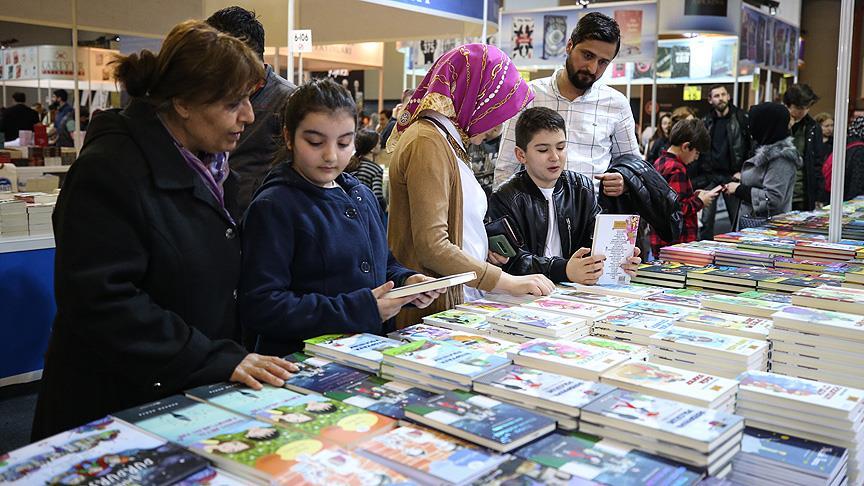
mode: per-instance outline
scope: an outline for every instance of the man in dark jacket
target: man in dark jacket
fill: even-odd
[[[237,147],[230,155],[230,166],[240,177],[238,203],[242,214],[251,202],[253,194],[268,172],[278,149],[283,143],[280,119],[282,110],[287,99],[296,87],[292,83],[275,73],[272,66],[264,64],[265,78],[257,91],[250,97],[256,121],[246,127],[242,134]],[[243,40],[251,49],[259,55],[263,63],[265,33],[261,22],[256,18],[256,14],[240,7],[233,6],[218,11],[210,16],[206,22],[216,29]]]
[[[792,84],[783,95],[783,103],[789,111],[792,121],[791,131],[794,144],[803,160],[803,166],[798,170],[793,191],[792,210],[813,210],[820,203],[828,202],[822,171],[823,158],[822,137],[821,126],[809,115],[809,111],[812,106],[819,98],[807,84]]]
[[[694,189],[708,190],[736,179],[739,175],[743,162],[749,158],[751,151],[748,114],[731,104],[727,88],[723,84],[710,87],[708,101],[712,108],[703,120],[711,139],[710,150],[702,154],[689,171]],[[705,206],[702,211],[700,239],[713,239],[717,205],[716,201]],[[723,194],[730,222],[734,222],[737,212],[737,202],[734,197]]]
[[[16,140],[19,136],[18,132],[21,130],[33,130],[33,126],[40,121],[37,112],[26,105],[26,97],[24,93],[20,92],[14,92],[12,97],[15,104],[3,110],[2,117],[2,128],[5,135],[5,141]]]

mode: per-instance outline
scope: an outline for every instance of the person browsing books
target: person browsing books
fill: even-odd
[[[706,206],[711,204],[722,191],[722,186],[718,185],[710,190],[694,190],[687,174],[687,167],[699,158],[700,154],[710,149],[710,139],[707,129],[700,119],[686,119],[678,122],[672,127],[669,140],[670,145],[654,163],[654,166],[678,195],[683,219],[683,226],[680,236],[671,241],[665,241],[655,232],[651,232],[652,253],[658,256],[661,247],[684,242],[696,241],[698,237],[698,213]]]
[[[415,324],[425,315],[449,309],[467,298],[479,298],[476,288],[483,291],[496,290],[516,295],[548,295],[555,286],[543,275],[513,276],[488,262],[488,241],[483,223],[487,207],[487,197],[469,165],[468,144],[481,142],[487,133],[518,113],[533,96],[509,58],[498,47],[482,44],[466,44],[443,54],[431,68],[401,113],[387,147],[393,154],[390,169],[391,196],[388,229],[389,242],[395,256],[401,261],[430,275],[441,276],[474,271],[478,278],[467,284],[468,292],[455,286],[425,311],[404,310],[397,321],[400,326]]]
[[[284,355],[301,349],[303,340],[324,334],[369,332],[379,334],[391,331],[388,322],[405,305],[411,303],[421,308],[426,307],[439,295],[438,291],[395,299],[384,297],[393,287],[422,282],[431,279],[399,264],[388,249],[382,208],[371,190],[351,175],[343,172],[355,150],[354,142],[357,110],[349,92],[331,80],[316,80],[299,87],[289,98],[282,116],[286,147],[274,160],[275,165],[255,195],[243,221],[243,255],[239,302],[240,323],[258,335],[256,351]]]
[[[557,111],[543,107],[535,107],[522,112],[515,126],[515,157],[524,168],[511,177],[491,195],[487,217],[489,221],[507,218],[524,238],[524,245],[516,250],[518,255],[508,259],[498,255],[493,256],[507,272],[518,275],[541,273],[556,283],[570,281],[589,285],[597,282],[603,271],[603,256],[589,256],[595,217],[600,211],[591,181],[583,175],[564,169],[567,161],[565,121]],[[640,260],[637,254],[626,263],[625,271],[634,274]]]
[[[245,126],[255,118],[248,97],[265,73],[258,58],[243,42],[194,20],[176,25],[166,37],[158,54],[146,50],[114,60],[114,75],[133,100],[124,110],[106,110],[92,120],[82,151],[66,179],[53,216],[56,246],[55,275],[56,316],[46,356],[32,434],[34,440],[93,421],[107,414],[172,395],[189,388],[225,380],[235,381],[260,389],[262,381],[280,387],[296,366],[276,357],[248,353],[237,341],[241,333],[236,321],[236,287],[240,271],[240,244],[237,225],[236,176],[227,169],[227,153],[235,147]]]

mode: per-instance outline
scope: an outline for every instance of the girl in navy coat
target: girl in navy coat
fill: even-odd
[[[288,100],[282,118],[287,152],[277,158],[277,164],[257,192],[243,221],[243,254],[239,304],[242,325],[258,335],[256,349],[282,355],[301,349],[303,340],[323,334],[368,332],[379,334],[393,330],[385,323],[405,305],[428,306],[439,292],[395,299],[382,298],[392,288],[431,279],[399,264],[389,251],[380,207],[373,193],[354,177],[343,172],[353,154],[356,123],[356,107],[348,92],[331,80],[315,80],[297,89]]]

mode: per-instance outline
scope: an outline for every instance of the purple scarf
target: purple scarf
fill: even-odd
[[[466,44],[444,54],[436,61],[422,81],[400,115],[392,135],[388,141],[388,151],[392,150],[401,134],[416,120],[421,112],[428,109],[436,111],[451,119],[459,130],[468,137],[485,132],[501,124],[519,113],[534,97],[534,93],[519,75],[517,70],[508,56],[495,46],[480,44]]]

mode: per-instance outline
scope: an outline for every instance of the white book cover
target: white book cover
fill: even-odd
[[[748,392],[816,406],[850,414],[864,406],[864,390],[766,372],[748,371],[738,377],[740,384],[740,392]]]
[[[582,292],[621,297],[638,300],[657,293],[661,293],[666,289],[641,285],[609,283],[607,284],[585,285],[567,282],[562,282],[560,285],[574,289]]]
[[[517,365],[512,365],[507,368],[481,377],[475,381],[475,388],[478,384],[523,396],[522,400],[529,398],[541,400],[572,408],[580,408],[615,389],[611,386]]]
[[[630,356],[626,354],[593,346],[579,344],[574,342],[558,341],[543,339],[535,339],[519,345],[516,352],[509,354],[517,365],[520,358],[527,358],[552,363],[568,368],[577,368],[593,372],[600,373],[616,365],[629,360]]]
[[[591,256],[605,255],[603,274],[597,284],[629,284],[631,278],[620,266],[625,263],[628,258],[633,256],[637,237],[639,222],[639,215],[622,215],[600,214],[596,216]]]
[[[401,345],[400,341],[395,340],[367,333],[350,335],[340,334],[325,335],[305,340],[307,349],[311,354],[315,354],[315,348],[319,348],[329,355],[340,354],[371,361],[380,362],[382,358],[381,351]]]
[[[666,330],[674,326],[674,321],[670,319],[657,316],[644,314],[640,312],[619,310],[603,317],[602,319],[594,322],[594,327],[615,330],[627,330],[634,333],[645,334],[652,334]]]
[[[864,340],[864,316],[825,310],[821,310],[805,307],[789,306],[776,313],[772,317],[777,326],[819,335],[839,337],[850,340]]]
[[[626,388],[630,385],[637,387],[656,390],[665,394],[676,395],[711,403],[733,393],[737,390],[738,384],[735,380],[719,377],[704,373],[691,371],[651,362],[641,362],[631,361],[618,366],[606,372],[601,375],[601,382],[605,382]]]
[[[544,297],[523,305],[523,307],[537,309],[547,312],[561,313],[566,315],[588,319],[597,319],[615,310],[615,308],[601,305],[574,301],[552,297]]]
[[[572,334],[577,328],[588,326],[584,318],[563,316],[563,315],[526,308],[511,308],[492,315],[487,318],[490,323],[513,329],[553,336],[560,336],[566,334]]]
[[[756,340],[742,337],[679,327],[673,327],[664,331],[651,336],[652,343],[659,347],[678,346],[691,349],[695,347],[714,352],[728,353],[749,358],[755,355],[760,355],[767,352],[768,346],[767,341]]]
[[[619,308],[637,301],[636,299],[611,295],[606,295],[595,293],[586,292],[580,289],[576,289],[563,286],[558,286],[555,291],[551,294],[551,297],[562,299],[601,305],[609,307]]]
[[[692,327],[704,330],[713,330],[719,333],[726,333],[740,335],[746,335],[756,337],[760,335],[763,339],[767,337],[773,325],[772,320],[742,315],[704,311],[698,311],[689,314],[679,320],[678,326],[685,327]]]

